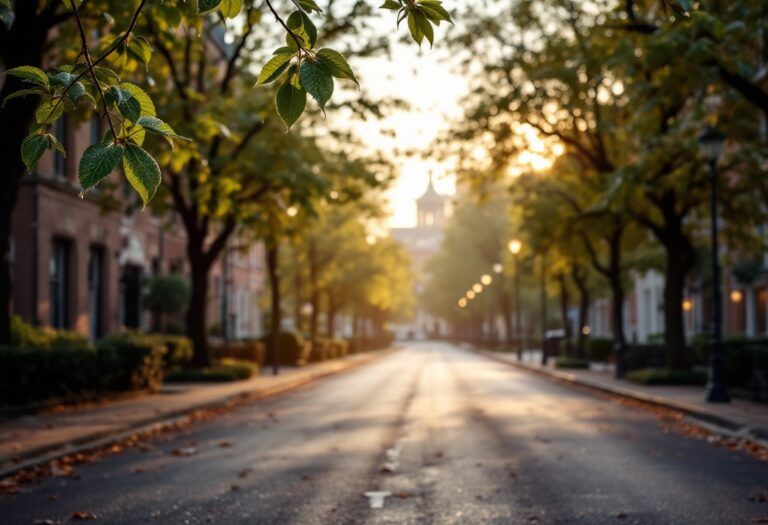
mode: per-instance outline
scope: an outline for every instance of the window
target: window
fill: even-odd
[[[50,286],[50,323],[53,328],[69,328],[69,300],[70,288],[69,277],[70,255],[70,241],[62,239],[57,239],[53,241],[49,264]]]
[[[54,134],[57,139],[65,149],[68,149],[68,120],[66,114],[56,121],[54,129]],[[53,167],[54,175],[63,177],[67,177],[67,169],[66,158],[62,154],[55,150]]]
[[[756,313],[757,315],[756,330],[758,334],[768,335],[768,314],[767,310],[768,290],[765,286],[757,290],[757,304]]]
[[[89,328],[91,339],[97,339],[103,335],[103,309],[104,277],[104,255],[105,249],[101,246],[92,246],[89,253],[88,272],[89,296]]]
[[[91,145],[95,144],[101,141],[101,121],[99,115],[94,115],[91,119],[89,124],[90,140]]]

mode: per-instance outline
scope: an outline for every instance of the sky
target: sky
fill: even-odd
[[[423,156],[429,153],[439,135],[450,127],[450,122],[461,117],[460,99],[467,90],[467,81],[451,70],[444,38],[444,23],[437,31],[433,50],[426,43],[421,49],[413,42],[401,43],[397,40],[408,32],[404,23],[395,34],[395,22],[388,12],[382,12],[381,24],[391,24],[393,43],[393,56],[359,59],[352,64],[364,90],[374,99],[389,97],[396,94],[410,103],[409,109],[395,109],[383,120],[374,119],[355,124],[355,128],[369,147],[386,151],[395,149],[413,151],[415,155],[401,156],[395,160],[399,175],[394,185],[387,193],[390,215],[388,227],[407,227],[415,225],[416,219],[415,199],[425,191],[431,172],[434,177],[436,189],[440,194],[453,195],[455,191],[455,180],[450,166]]]

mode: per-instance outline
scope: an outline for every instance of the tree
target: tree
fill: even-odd
[[[65,151],[46,130],[65,111],[75,111],[79,105],[93,105],[104,117],[110,127],[104,141],[86,150],[80,163],[80,179],[84,191],[92,188],[119,166],[146,205],[160,186],[161,174],[157,161],[142,146],[146,133],[159,135],[173,142],[184,139],[155,114],[153,102],[140,87],[125,82],[122,74],[134,75],[138,65],[151,63],[152,47],[146,36],[134,33],[141,14],[157,45],[174,39],[183,20],[188,34],[201,34],[216,22],[205,14],[217,8],[222,18],[236,18],[245,10],[242,35],[235,53],[229,57],[220,83],[221,92],[228,92],[239,56],[261,14],[251,0],[149,3],[141,0],[135,5],[112,1],[48,0],[16,2],[1,0],[0,5],[0,56],[11,79],[2,86],[3,104],[20,97],[1,114],[4,122],[16,123],[3,129],[3,151],[12,162],[0,190],[0,344],[10,341],[10,219],[22,175],[33,168],[47,149]],[[356,79],[344,56],[330,49],[316,49],[317,29],[309,16],[323,11],[313,0],[296,0],[297,9],[285,19],[268,0],[264,4],[286,35],[286,42],[263,67],[259,82],[282,81],[275,96],[276,111],[289,127],[305,110],[307,93],[323,108],[333,94],[334,78]],[[383,7],[397,12],[398,22],[407,18],[412,37],[420,44],[425,37],[432,44],[432,26],[452,19],[437,0],[417,2],[386,2]],[[183,48],[184,58],[179,64],[183,76],[192,71],[191,54],[197,50],[197,88],[202,88],[206,80],[205,67],[212,55],[207,52],[204,38]],[[54,27],[63,64],[43,72],[43,54],[50,43]],[[192,86],[178,83],[178,73],[171,77],[179,94]],[[94,32],[99,35],[99,50],[93,41]],[[177,64],[171,56],[168,67],[173,70]],[[116,21],[113,26],[101,23],[104,19]],[[234,228],[225,222],[220,232]],[[200,302],[193,292],[192,305]],[[167,59],[171,50],[160,51]],[[206,361],[201,353],[195,361]]]
[[[156,328],[162,332],[166,330],[167,315],[181,313],[186,308],[190,295],[190,290],[188,282],[181,275],[175,274],[170,274],[166,275],[159,275],[151,279],[148,286],[148,291],[144,300],[147,307],[155,316],[155,320]]]

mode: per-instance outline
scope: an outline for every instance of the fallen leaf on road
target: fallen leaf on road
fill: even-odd
[[[194,447],[182,447],[184,448],[175,449],[171,452],[175,456],[183,457],[195,455],[197,453],[197,449]]]
[[[222,441],[218,443],[218,446],[222,448],[228,448],[232,446],[232,443],[229,441]]]
[[[240,489],[241,488],[237,485],[232,485],[231,487],[231,491],[239,491]]]
[[[77,511],[72,514],[71,517],[72,520],[90,520],[95,519],[95,516],[89,512],[81,511]]]
[[[541,522],[541,518],[538,516],[531,516],[528,518],[528,522],[533,523],[539,523]]]
[[[397,493],[396,496],[401,499],[406,499],[410,497],[410,494],[406,492],[399,492],[401,493]]]
[[[768,523],[768,517],[760,517],[758,518],[754,518],[752,521],[753,523],[766,524]]]
[[[246,477],[251,473],[253,472],[253,469],[251,468],[248,468],[241,470],[238,475],[238,477],[242,479]]]
[[[43,519],[45,520],[36,520],[34,521],[34,525],[55,525],[55,523],[53,520],[47,519]]]
[[[617,514],[616,513],[616,518],[619,519],[623,519],[627,518],[627,515],[625,513],[621,512]]]

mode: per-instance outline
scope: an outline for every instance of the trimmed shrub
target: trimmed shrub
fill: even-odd
[[[278,335],[278,363],[282,366],[302,366],[307,363],[311,352],[312,345],[305,342],[303,338],[300,334],[293,332],[280,332]],[[261,340],[269,350],[269,343],[271,335],[267,334]],[[271,357],[267,351],[266,363],[271,364]]]
[[[625,353],[625,366],[628,371],[649,368],[663,368],[666,363],[666,355],[664,346],[657,344],[637,344],[635,345],[629,345]]]
[[[266,357],[266,348],[264,343],[253,340],[243,340],[241,341],[212,343],[210,346],[213,356],[217,359],[229,358],[254,363],[262,367]]]
[[[166,349],[163,359],[165,370],[178,366],[182,366],[189,362],[193,356],[193,346],[191,340],[185,336],[162,334],[147,334],[146,336],[155,342],[164,345]]]
[[[604,362],[610,361],[612,357],[614,343],[612,339],[608,338],[596,338],[598,337],[588,339],[588,356],[591,361]]]
[[[163,375],[163,357],[166,352],[165,346],[149,337],[131,333],[122,333],[111,336],[102,341],[95,347],[81,337],[71,337],[69,332],[61,338],[51,330],[47,335],[47,344],[51,345],[58,341],[62,342],[62,347],[33,348],[28,346],[0,348],[0,402],[4,408],[34,407],[45,404],[74,402],[89,399],[101,393],[156,388],[161,384]],[[44,339],[33,339],[38,333],[24,333],[25,345],[34,340],[45,343]]]
[[[156,338],[131,331],[124,331],[109,335],[100,341],[97,346],[98,351],[104,354],[104,358],[112,360],[110,384],[117,390],[123,390],[156,389],[162,384],[164,359],[167,349],[164,343]]]
[[[26,348],[47,349],[51,348],[60,349],[77,349],[92,348],[92,345],[88,338],[77,332],[68,330],[57,330],[46,327],[36,327],[23,321],[19,316],[13,316],[11,323],[11,347],[18,348]]]
[[[214,366],[206,368],[180,368],[169,372],[166,379],[167,382],[225,382],[243,380],[248,379],[258,373],[259,367],[255,362],[225,358]]]
[[[308,358],[308,361],[313,363],[320,362],[330,359],[331,350],[330,347],[330,342],[326,339],[318,338],[311,342],[311,347],[310,354]]]
[[[555,367],[562,369],[589,369],[590,364],[589,360],[569,357],[558,357],[555,361]]]
[[[626,379],[633,382],[645,385],[702,385],[707,383],[707,372],[695,369],[687,370],[682,370],[662,368],[645,368],[647,369],[634,370],[626,374]]]

